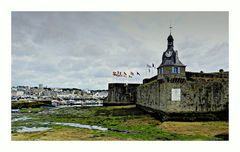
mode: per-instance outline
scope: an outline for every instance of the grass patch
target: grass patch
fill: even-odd
[[[215,136],[221,134],[228,134],[228,122],[222,121],[211,121],[209,122],[165,122],[159,125],[158,127],[163,130],[169,132],[179,133],[187,135],[200,135],[211,136]]]
[[[158,120],[149,115],[132,105],[130,106],[118,106],[96,107],[68,107],[51,110],[35,109],[31,112],[21,111],[20,115],[33,118],[31,119],[22,121],[12,122],[12,128],[16,128],[20,126],[50,127],[52,130],[27,133],[18,133],[13,130],[12,137],[13,140],[226,140],[226,134],[228,134],[228,122],[166,122],[162,123]],[[42,125],[37,123],[39,122],[56,122],[77,123],[89,125],[93,125],[103,127],[110,128],[114,131],[105,131],[86,129],[52,124],[48,125]]]

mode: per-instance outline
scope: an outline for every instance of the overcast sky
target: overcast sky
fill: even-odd
[[[183,64],[187,65],[186,71],[195,71],[214,72],[220,69],[228,70],[228,59],[229,55],[228,51],[228,13],[224,12],[138,12],[12,12],[12,86],[23,85],[37,86],[39,84],[50,87],[75,87],[83,89],[107,89],[107,82],[142,82],[143,77],[148,77],[155,74],[151,72],[146,74],[146,64],[154,63],[156,67],[160,65],[162,56],[167,47],[167,38],[169,34],[169,28],[170,22],[173,27],[172,34],[174,38],[174,47],[178,52],[180,60]],[[129,75],[129,71],[138,72],[142,75],[131,78],[117,78],[112,76],[113,71],[126,71]]]

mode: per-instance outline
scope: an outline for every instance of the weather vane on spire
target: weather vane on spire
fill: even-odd
[[[169,28],[170,30],[170,35],[173,27],[172,28],[171,23]]]

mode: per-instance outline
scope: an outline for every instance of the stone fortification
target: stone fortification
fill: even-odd
[[[162,117],[162,119],[174,120],[176,119],[181,120],[185,120],[189,119],[194,120],[202,120],[206,119],[213,120],[219,120],[228,119],[228,73],[214,73],[209,74],[195,73],[188,72],[188,78],[184,81],[178,81],[166,80],[164,81],[156,79],[146,83],[140,85],[137,90],[137,97],[136,104],[141,108],[150,112],[159,113],[159,117]]]
[[[139,85],[140,84],[135,84],[117,83],[109,83],[108,86],[108,97],[106,101],[105,100],[104,105],[122,105],[135,104],[136,102],[136,94],[137,88]]]
[[[228,72],[224,72],[222,69],[217,72],[212,73],[196,72],[186,72],[185,70],[186,66],[180,60],[178,56],[178,51],[174,49],[174,40],[172,35],[170,34],[168,38],[168,44],[167,49],[162,56],[162,62],[157,69],[157,75],[151,78],[145,79],[143,80],[143,84],[129,84],[127,85],[123,83],[115,84],[109,84],[109,90],[108,99],[104,104],[135,104],[139,107],[153,114],[163,120],[213,120],[228,120],[228,105],[229,93],[228,89],[229,85],[228,80]]]

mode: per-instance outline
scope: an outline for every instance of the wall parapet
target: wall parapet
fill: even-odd
[[[210,73],[196,72],[186,72],[186,75],[187,79],[191,79],[191,77],[195,77],[206,78],[229,78],[229,72],[218,72]]]

